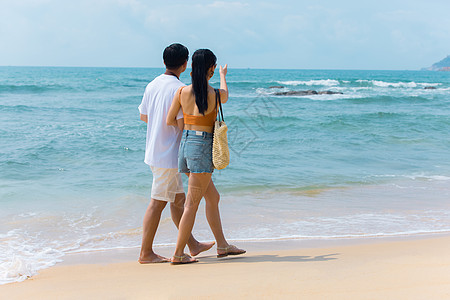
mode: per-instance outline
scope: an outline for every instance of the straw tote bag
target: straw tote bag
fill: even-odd
[[[219,109],[219,113],[214,126],[213,142],[212,153],[212,158],[214,167],[219,170],[224,169],[229,163],[230,157],[227,136],[227,132],[228,128],[224,121],[222,107],[220,99],[220,94],[219,90],[215,89],[216,97],[216,108],[218,101]]]

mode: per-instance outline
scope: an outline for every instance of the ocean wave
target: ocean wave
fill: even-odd
[[[121,87],[130,89],[131,88],[136,89],[134,88],[140,87],[144,88],[140,82],[133,81],[125,82],[91,82],[83,85],[69,84],[46,84],[42,83],[32,84],[0,84],[0,94],[33,94],[56,93],[70,93],[89,92],[110,91],[114,89],[120,89]]]
[[[46,84],[48,85],[42,84],[0,84],[0,94],[3,93],[42,93],[50,91],[54,91],[71,90],[72,88],[73,87],[57,84]]]
[[[419,211],[407,213],[391,212],[379,212],[355,213],[340,215],[289,217],[289,213],[279,212],[283,215],[278,218],[283,218],[283,222],[275,222],[272,224],[262,224],[258,227],[250,225],[246,230],[235,228],[229,235],[231,239],[249,240],[282,239],[330,239],[352,237],[362,237],[393,236],[434,233],[450,232],[450,225],[448,221],[450,211],[442,210],[431,210],[429,211]]]
[[[301,98],[319,101],[329,101],[345,99],[350,99],[361,98],[361,96],[358,92],[351,91],[347,93],[343,89],[339,89],[339,92],[343,90],[343,93],[331,94],[316,94],[294,95],[276,95],[276,93],[294,91],[290,89],[285,87],[286,88],[258,88],[255,90],[256,94],[264,96],[272,96],[292,98]],[[337,88],[334,88],[330,91],[337,92]],[[317,90],[318,93],[324,90]]]
[[[1,247],[0,248],[0,285],[13,282],[19,282],[36,275],[38,271],[52,266],[62,261],[63,252],[54,247],[54,243],[42,240],[35,236],[30,236],[19,230],[12,230],[4,234],[0,234]]]
[[[432,83],[422,82],[417,82],[413,81],[405,82],[401,81],[397,82],[393,82],[378,80],[367,80],[365,79],[351,80],[323,79],[318,79],[314,80],[295,80],[279,81],[275,81],[276,83],[288,86],[297,86],[301,85],[310,86],[320,86],[335,87],[339,86],[350,87],[352,86],[357,87],[387,87],[402,88],[435,87],[442,86],[442,83],[430,82]]]
[[[378,175],[371,175],[371,177],[386,178],[405,178],[414,180],[425,181],[448,181],[450,180],[450,176],[442,175],[427,175],[422,173],[420,174],[399,175],[390,174]]]
[[[5,111],[22,112],[27,112],[31,111],[36,108],[35,107],[26,105],[0,105],[0,111]]]
[[[340,84],[338,80],[330,79],[326,79],[322,80],[318,80],[298,81],[295,80],[291,81],[275,81],[280,84],[298,86],[298,85],[317,86],[337,86]]]
[[[150,81],[150,79],[146,78],[126,78],[126,80],[129,80],[134,82],[143,83],[149,83]]]
[[[412,103],[429,102],[429,99],[418,95],[404,94],[392,96],[391,92],[384,94],[374,95],[354,94],[358,96],[348,99],[352,101],[364,103]]]
[[[1,105],[0,103],[0,111],[19,112],[29,112],[34,111],[47,112],[52,113],[57,111],[61,112],[76,113],[90,113],[95,112],[95,110],[90,108],[78,107],[71,107],[65,106],[67,107],[47,106],[39,106],[19,104],[20,105]]]
[[[417,83],[413,81],[407,82],[389,82],[377,80],[356,80],[356,82],[362,84],[366,84],[378,87],[386,87],[403,88],[407,88],[428,87],[435,87],[441,85],[441,83],[425,83],[421,82]]]
[[[350,234],[328,235],[290,235],[278,236],[259,238],[245,238],[231,239],[228,241],[239,242],[253,242],[276,241],[303,240],[303,241],[318,240],[325,240],[348,239],[375,238],[392,237],[412,236],[419,235],[437,234],[450,233],[450,229],[444,229],[440,230],[416,230],[393,232],[381,232],[365,234]]]
[[[255,93],[261,95],[273,95],[277,92],[283,92],[288,91],[291,89],[285,88],[279,88],[275,89],[271,88],[256,88]]]
[[[423,102],[428,102],[432,101],[436,94],[434,93],[444,90],[440,88],[433,90],[429,90],[413,88],[396,89],[395,91],[382,88],[377,88],[373,86],[343,86],[303,88],[300,87],[296,88],[287,86],[283,87],[279,86],[280,87],[272,87],[268,88],[264,87],[255,88],[255,94],[263,96],[273,96],[291,98],[305,98],[313,100],[325,101],[336,100],[349,100],[369,102],[385,102],[389,103],[394,102],[414,103]],[[333,93],[325,93],[321,94],[321,92],[327,92],[329,91]],[[306,92],[304,93],[296,93],[294,92]],[[305,93],[311,90],[311,93]],[[436,91],[431,94],[430,91]]]
[[[356,99],[361,97],[361,95],[357,94],[349,94],[343,93],[345,94],[333,94],[329,95],[325,94],[319,95],[309,95],[305,97],[308,98],[308,99],[316,101],[325,101],[344,100],[349,100]]]

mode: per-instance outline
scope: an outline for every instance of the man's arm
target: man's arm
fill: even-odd
[[[140,114],[140,120],[145,121],[143,122],[148,123],[148,116],[143,114]]]

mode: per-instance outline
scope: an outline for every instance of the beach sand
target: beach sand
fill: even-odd
[[[380,239],[373,242],[358,243],[286,250],[278,250],[250,251],[243,256],[217,259],[212,250],[199,257],[200,262],[191,265],[177,266],[165,264],[141,265],[134,261],[105,264],[64,264],[43,270],[36,276],[23,282],[0,286],[0,299],[7,299],[261,299],[450,299],[450,236],[436,236],[424,238],[392,241]]]

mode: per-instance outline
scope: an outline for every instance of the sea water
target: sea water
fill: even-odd
[[[294,239],[306,240],[403,235],[450,232],[450,72],[402,71],[270,70],[231,69],[227,77],[231,97],[223,107],[229,130],[231,163],[226,169],[214,172],[213,178],[221,194],[221,211],[225,234],[230,241]],[[141,240],[143,215],[149,202],[152,178],[149,167],[143,163],[144,155],[146,124],[139,120],[138,106],[147,83],[162,73],[163,69],[129,68],[86,68],[0,67],[0,284],[22,280],[62,260],[66,254],[106,249],[139,248]],[[175,245],[176,231],[166,208],[155,241],[155,245]],[[213,240],[201,206],[193,233],[200,240]],[[299,96],[276,94],[304,90],[329,91],[343,93]],[[180,78],[185,84],[191,83],[188,70]],[[210,83],[217,88],[220,80],[217,74]]]

